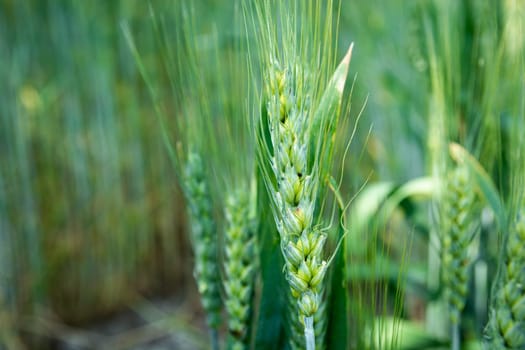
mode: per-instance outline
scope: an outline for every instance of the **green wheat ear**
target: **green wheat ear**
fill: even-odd
[[[290,292],[298,308],[300,321],[306,333],[307,327],[313,331],[313,325],[306,324],[317,313],[322,297],[322,283],[327,267],[322,255],[327,236],[313,229],[316,194],[319,180],[317,174],[307,167],[308,125],[306,119],[309,97],[302,94],[302,84],[307,73],[301,66],[292,66],[283,70],[276,66],[273,74],[270,74],[268,113],[273,149],[275,150],[272,166],[277,185],[271,194],[279,214],[277,224],[281,237],[281,243],[286,265],[286,278],[289,282]]]
[[[442,240],[442,281],[444,288],[445,298],[449,311],[450,320],[453,325],[458,325],[460,322],[460,315],[465,305],[468,289],[468,271],[470,263],[468,255],[468,248],[472,237],[471,226],[471,218],[470,214],[475,199],[475,195],[469,177],[469,173],[467,167],[463,165],[459,165],[451,170],[447,177],[444,198],[444,234]]]
[[[201,157],[198,153],[190,151],[188,157],[184,170],[183,188],[188,206],[191,234],[191,240],[195,256],[194,275],[201,298],[202,304],[207,316],[207,323],[212,330],[216,330],[220,324],[221,301],[220,296],[220,278],[218,262],[218,248],[217,235],[212,212],[212,202],[208,184],[205,175],[204,168]]]
[[[226,295],[225,304],[228,316],[228,329],[230,337],[230,345],[232,350],[240,350],[249,348],[249,320],[252,312],[251,308],[256,272],[258,267],[257,258],[257,249],[254,220],[250,212],[250,200],[247,189],[241,187],[236,193],[227,197],[225,210],[226,222],[224,249],[224,262],[225,276],[224,287]]]
[[[331,215],[327,199],[326,181],[333,166],[335,141],[344,135],[336,132],[342,116],[341,108],[352,50],[352,45],[338,66],[335,57],[335,48],[330,44],[334,38],[338,12],[332,0],[303,2],[299,0],[276,2],[267,0],[254,4],[252,21],[256,30],[256,61],[252,61],[254,72],[260,71],[262,84],[261,103],[261,113],[257,114],[254,125],[257,138],[257,159],[279,237],[280,248],[285,262],[284,271],[287,286],[289,347],[312,350],[323,348],[327,317],[325,278],[331,259],[325,256],[327,233],[320,228],[327,216]]]
[[[316,108],[310,104],[313,99],[312,92],[306,86],[313,83],[308,69],[298,63],[280,63],[275,60],[267,72],[266,93],[267,126],[272,153],[263,153],[259,156],[270,156],[270,167],[265,179],[272,201],[275,220],[281,239],[281,247],[285,263],[286,278],[289,286],[290,300],[298,316],[291,316],[292,325],[291,346],[295,348],[304,348],[306,343],[306,349],[322,348],[325,315],[324,278],[329,264],[323,256],[327,235],[315,227],[316,217],[316,210],[323,199],[319,190],[327,166],[320,146],[316,148],[317,143],[330,143],[335,124],[335,120],[326,120],[328,114],[339,107],[352,51],[351,46],[345,57],[335,71],[333,78],[325,91],[319,105],[323,110],[318,116],[311,112]],[[300,327],[304,332],[304,341],[300,341]],[[326,134],[321,130],[330,125]]]
[[[502,281],[497,290],[493,308],[490,315],[489,326],[490,348],[496,350],[521,350],[525,349],[525,219],[523,210],[521,215],[509,232],[509,234],[506,248],[505,265],[502,271]]]

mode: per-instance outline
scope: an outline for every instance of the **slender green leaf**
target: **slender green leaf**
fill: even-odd
[[[327,349],[345,349],[347,345],[348,329],[349,326],[348,321],[349,309],[348,300],[348,290],[345,277],[346,273],[346,255],[343,249],[339,249],[334,257],[332,269],[333,269],[333,273],[331,277],[331,289],[328,312],[327,345]]]
[[[339,225],[336,237],[337,241],[343,240],[340,246],[343,249],[338,249],[333,259],[331,268],[332,272],[330,284],[330,288],[328,312],[328,324],[326,336],[328,349],[346,349],[348,342],[348,333],[349,322],[348,317],[349,313],[348,292],[346,275],[347,259],[347,255],[345,251],[345,225]],[[340,217],[344,218],[344,207],[341,195],[334,186],[330,185],[339,206],[339,213]],[[331,184],[335,183],[332,180]]]
[[[335,130],[338,123],[345,84],[347,79],[353,46],[352,42],[345,56],[335,71],[321,98],[319,105],[314,114],[313,120],[310,131],[312,135],[310,147],[310,161],[316,159],[315,154],[319,154],[320,158],[319,170],[326,172],[320,174],[320,178],[324,179],[326,174],[330,169],[330,159],[333,147]]]
[[[358,195],[351,209],[349,223],[350,221],[351,237],[352,244],[348,247],[349,252],[365,252],[368,244],[364,236],[374,220],[375,220],[378,210],[394,189],[395,185],[389,182],[383,182],[369,185]]]
[[[283,344],[285,336],[284,331],[284,321],[283,317],[285,289],[282,269],[284,264],[279,243],[279,237],[270,208],[270,203],[263,179],[259,175],[258,182],[258,210],[260,214],[259,219],[258,237],[260,258],[260,266],[262,285],[258,311],[256,342],[256,349],[283,348],[277,344]]]
[[[421,177],[409,181],[401,186],[389,195],[382,208],[382,213],[381,218],[384,220],[388,220],[392,213],[399,205],[402,201],[410,197],[417,197],[427,199],[431,199],[434,192],[438,189],[439,183],[433,177]]]
[[[343,96],[344,89],[347,78],[352,52],[353,48],[353,44],[351,44],[345,56],[335,71],[329,83],[324,92],[317,109],[314,115],[314,119],[311,132],[316,136],[320,129],[324,125],[326,121],[329,121],[337,115],[337,111],[340,107]],[[329,126],[335,126],[331,122]]]

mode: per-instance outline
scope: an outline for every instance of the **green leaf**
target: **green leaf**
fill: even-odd
[[[257,349],[283,348],[284,338],[284,325],[283,310],[285,310],[284,299],[285,292],[284,287],[284,280],[282,270],[284,264],[279,243],[279,237],[270,208],[270,203],[263,179],[261,177],[259,172],[257,187],[259,220],[258,235],[260,262],[261,279],[262,283],[261,294],[259,298],[258,317],[256,326],[257,332],[255,341]]]
[[[271,201],[267,189],[268,184],[264,180],[273,174],[269,155],[273,154],[271,136],[268,127],[268,117],[265,103],[262,103],[261,108],[260,120],[256,126],[260,151],[258,155],[260,157],[257,175],[257,211],[259,215],[259,223],[257,233],[257,237],[259,245],[259,256],[261,279],[262,284],[258,310],[258,319],[256,323],[256,348],[268,348],[285,341],[283,310],[286,308],[284,298],[285,292],[284,280],[282,270],[284,263],[279,244],[279,237],[271,210]]]
[[[365,187],[356,199],[351,209],[349,222],[351,231],[351,238],[347,248],[349,252],[363,253],[367,251],[368,241],[365,236],[376,218],[378,210],[395,188],[395,184],[388,182],[382,182],[380,183],[372,184]]]
[[[314,114],[312,123],[310,126],[311,137],[309,161],[312,166],[315,160],[319,160],[320,179],[325,179],[328,172],[331,169],[330,162],[334,141],[334,136],[340,112],[344,89],[348,73],[353,46],[352,42],[345,56],[335,71],[325,90],[317,108]]]
[[[465,164],[473,176],[477,186],[482,196],[483,196],[494,213],[500,227],[504,227],[507,221],[506,211],[503,203],[495,186],[490,177],[481,165],[467,150],[457,143],[450,143],[449,150],[451,157],[460,164]]]
[[[330,282],[331,286],[331,290],[328,311],[328,325],[326,337],[328,349],[345,349],[347,345],[349,305],[348,304],[348,291],[345,277],[346,273],[346,255],[343,249],[339,249],[333,261],[333,274]]]
[[[356,199],[350,214],[351,240],[352,244],[348,247],[350,252],[359,253],[365,253],[369,243],[373,241],[365,236],[371,232],[376,232],[375,228],[383,226],[401,202],[408,198],[416,198],[431,199],[433,192],[437,190],[438,182],[430,177],[422,177],[411,180],[399,187],[390,182],[383,182],[371,184],[365,187]]]
[[[347,348],[347,343],[349,322],[348,317],[349,313],[348,294],[346,275],[346,269],[347,265],[345,248],[345,232],[344,225],[339,225],[338,229],[338,233],[336,237],[337,241],[343,240],[332,261],[332,272],[331,276],[330,287],[328,311],[328,324],[326,337],[327,345],[327,349],[343,349]],[[333,192],[339,207],[339,215],[344,218],[344,207],[341,195],[333,185],[334,182],[332,178],[330,187]]]
[[[394,211],[404,199],[412,197],[417,197],[427,199],[431,199],[434,193],[438,189],[439,183],[433,177],[420,177],[409,181],[401,186],[389,195],[382,208],[381,213],[382,213],[381,218],[384,220],[388,220]]]

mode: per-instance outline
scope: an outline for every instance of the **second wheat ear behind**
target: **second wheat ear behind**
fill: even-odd
[[[495,350],[521,349],[525,348],[525,243],[525,219],[524,214],[523,210],[520,216],[511,225],[508,235],[505,252],[505,263],[501,272],[501,281],[496,291],[495,304],[491,311],[488,329],[488,335]]]

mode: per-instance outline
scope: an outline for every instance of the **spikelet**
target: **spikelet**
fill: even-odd
[[[220,323],[221,300],[220,297],[220,278],[218,262],[218,249],[217,234],[213,218],[211,197],[206,179],[204,175],[204,169],[200,155],[190,150],[184,171],[184,181],[183,186],[186,199],[188,206],[191,234],[191,240],[195,256],[194,275],[201,298],[201,301],[207,317],[207,323],[211,329],[217,329]]]
[[[318,309],[313,317],[314,325],[314,331],[316,342],[316,349],[321,350],[326,348],[324,345],[327,327],[326,316],[327,299],[323,297],[325,293],[323,290],[320,294],[322,295]],[[304,324],[301,321],[295,308],[290,307],[287,314],[289,322],[292,328],[292,331],[290,335],[290,349],[297,350],[305,349]],[[290,294],[291,301],[288,306],[294,305],[293,297]]]
[[[490,316],[488,333],[489,339],[490,349],[499,350],[521,350],[525,349],[525,217],[521,216],[509,232],[506,248],[505,265],[501,274],[502,281],[499,285],[491,312]]]
[[[254,219],[250,217],[250,211],[248,191],[242,189],[227,198],[225,211],[226,223],[224,254],[224,260],[225,276],[224,287],[226,294],[225,304],[228,316],[228,329],[232,340],[231,349],[240,350],[248,348],[247,338],[249,318],[251,314],[251,303],[257,267],[257,247],[254,227]]]
[[[450,320],[453,325],[457,325],[460,319],[460,315],[465,305],[468,289],[468,271],[470,263],[468,255],[468,247],[472,237],[470,213],[475,199],[475,195],[471,185],[468,169],[465,165],[459,165],[450,171],[446,183],[444,202],[444,233],[442,239],[442,282],[444,287],[445,299],[448,306]]]

